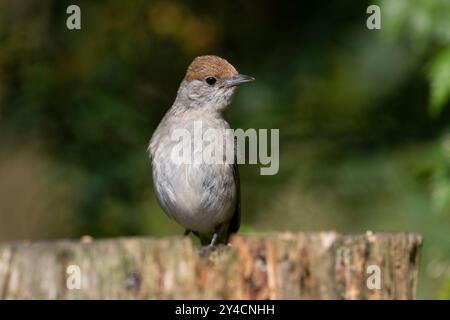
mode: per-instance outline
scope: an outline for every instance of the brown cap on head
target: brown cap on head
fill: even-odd
[[[209,55],[205,55],[203,56],[199,56],[195,58],[188,68],[184,79],[185,81],[199,80],[203,79],[208,76],[212,76],[218,78],[230,78],[237,75],[237,71],[229,62],[224,59],[217,56]]]

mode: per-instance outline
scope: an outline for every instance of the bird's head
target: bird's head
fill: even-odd
[[[217,56],[209,55],[204,55],[195,58],[188,68],[185,76],[180,86],[177,97],[177,103],[186,107],[197,108],[206,108],[221,111],[225,109],[230,103],[236,86],[254,80],[254,78],[249,76],[243,75],[238,73],[234,66],[224,59]]]

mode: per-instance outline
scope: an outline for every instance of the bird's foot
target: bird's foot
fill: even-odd
[[[216,233],[214,233],[212,237],[211,242],[209,246],[212,247],[214,246],[217,240],[218,234]]]

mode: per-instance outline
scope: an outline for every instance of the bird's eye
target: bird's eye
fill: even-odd
[[[208,77],[204,80],[208,83],[206,84],[213,85],[216,83],[217,79],[214,77]]]

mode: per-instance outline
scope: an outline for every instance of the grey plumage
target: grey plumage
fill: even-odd
[[[212,56],[203,56],[196,59],[191,65],[185,78],[180,85],[175,102],[164,117],[151,138],[149,149],[152,163],[154,188],[159,203],[167,215],[172,218],[199,237],[202,244],[227,244],[230,234],[238,231],[240,218],[240,186],[238,168],[236,163],[194,163],[190,164],[173,162],[171,157],[174,147],[180,142],[173,139],[173,131],[182,129],[189,133],[192,138],[191,148],[193,156],[200,151],[194,147],[200,144],[204,147],[209,143],[198,137],[194,134],[195,123],[201,123],[203,132],[209,129],[215,129],[223,138],[216,147],[225,149],[226,145],[236,145],[233,136],[225,133],[230,127],[224,116],[224,111],[231,101],[236,84],[252,80],[249,76],[245,81],[228,62],[220,58]],[[209,84],[204,80],[208,77],[215,77],[214,85]],[[205,62],[211,62],[212,66],[201,68]],[[222,68],[228,68],[221,73],[216,70]],[[196,61],[200,66],[195,65]]]

